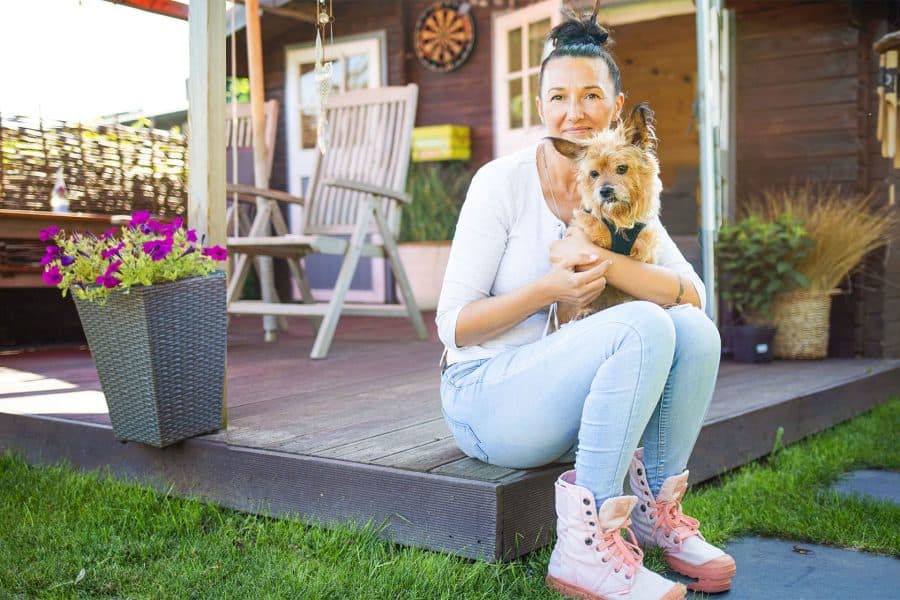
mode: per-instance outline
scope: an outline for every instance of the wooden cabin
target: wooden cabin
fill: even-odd
[[[728,0],[723,37],[731,58],[723,67],[729,94],[722,108],[723,127],[733,132],[732,151],[723,156],[722,177],[730,184],[723,211],[732,215],[749,194],[767,186],[807,180],[829,182],[854,190],[874,193],[886,203],[895,178],[875,139],[875,84],[877,60],[872,41],[898,25],[898,2],[771,0]],[[531,100],[543,35],[559,18],[563,0],[475,0],[467,3],[475,22],[475,43],[466,61],[452,71],[437,72],[428,68],[415,56],[417,22],[434,0],[398,0],[391,2],[335,0],[334,40],[328,51],[348,75],[340,86],[419,84],[420,93],[416,126],[453,124],[471,127],[472,166],[478,166],[542,134]],[[697,84],[697,36],[693,1],[610,0],[602,4],[600,19],[610,27],[628,106],[647,100],[657,114],[663,185],[663,221],[688,258],[699,266],[699,149],[695,103]],[[315,30],[310,24],[264,12],[262,20],[266,98],[279,100],[281,107],[271,187],[302,194],[304,171],[312,153],[301,109],[309,83]],[[900,257],[887,249],[871,255],[863,274],[854,275],[843,286],[849,293],[836,297],[833,307],[830,356],[900,357]],[[238,75],[246,76],[244,30],[238,29]],[[279,3],[292,10],[311,10],[297,0]],[[593,3],[583,0],[571,4],[584,7]]]

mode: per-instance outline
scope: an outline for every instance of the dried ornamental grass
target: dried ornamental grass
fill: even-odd
[[[784,188],[763,190],[749,206],[748,212],[769,221],[774,221],[779,215],[788,213],[804,222],[809,236],[814,242],[811,252],[797,267],[798,271],[808,278],[811,291],[831,291],[857,266],[868,253],[886,244],[891,236],[895,218],[886,210],[876,205],[873,194],[865,195],[853,192],[845,193],[836,185],[807,183],[801,185],[793,183]]]

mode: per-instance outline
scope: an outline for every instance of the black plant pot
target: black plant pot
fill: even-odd
[[[750,363],[764,363],[771,362],[773,357],[772,351],[774,338],[776,331],[775,327],[760,327],[745,325],[734,327],[732,331],[732,346],[735,361]]]

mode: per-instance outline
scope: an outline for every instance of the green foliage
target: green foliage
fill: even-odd
[[[238,103],[248,103],[250,100],[250,83],[249,78],[235,77],[228,76],[226,79],[226,103],[230,103],[234,101]]]
[[[412,197],[412,203],[403,207],[400,234],[400,242],[439,241],[452,240],[459,214],[473,171],[466,163],[449,162],[412,163],[407,181],[407,191]]]
[[[393,544],[381,539],[384,528],[403,516],[395,514],[383,522],[361,525],[331,523],[328,529],[287,519],[274,519],[213,506],[194,498],[181,499],[160,485],[159,491],[113,478],[108,472],[80,472],[68,466],[32,467],[19,457],[0,455],[0,557],[0,598],[148,598],[346,598],[406,600],[429,598],[503,599],[560,598],[543,585],[551,549],[549,545],[508,563],[488,563]],[[761,534],[900,556],[899,509],[895,503],[864,497],[843,497],[828,488],[843,473],[858,468],[900,469],[900,446],[884,442],[894,438],[900,426],[900,398],[895,398],[864,415],[782,449],[767,460],[751,463],[709,483],[690,488],[684,503],[685,513],[699,519],[705,538],[717,545],[742,534]],[[659,549],[647,549],[644,562],[650,569],[665,569]]]
[[[810,252],[813,243],[809,238],[802,222],[787,214],[782,214],[771,222],[765,222],[753,214],[736,223],[723,225],[720,229],[715,247],[721,294],[748,323],[761,324],[771,320],[771,309],[776,295],[796,289],[809,287],[809,281],[796,268]]]

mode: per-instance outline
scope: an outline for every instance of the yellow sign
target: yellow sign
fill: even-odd
[[[468,160],[471,156],[470,130],[469,126],[447,125],[414,127],[412,139],[412,161],[421,162],[451,160]]]

